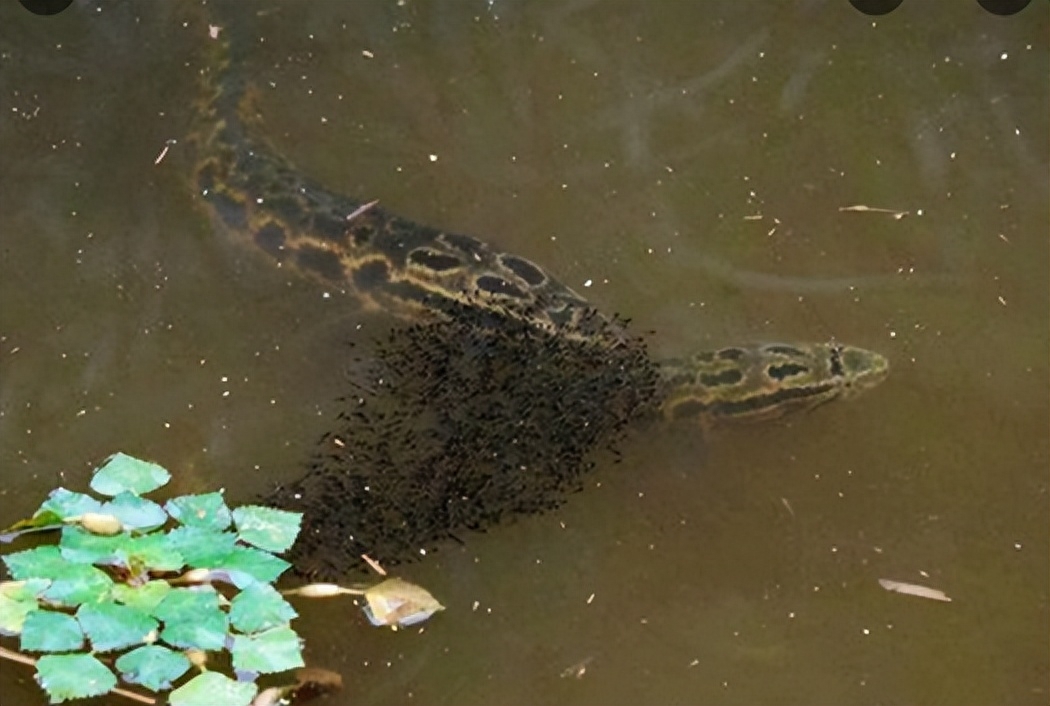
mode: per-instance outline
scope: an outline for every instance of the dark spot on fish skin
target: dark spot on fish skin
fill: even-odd
[[[780,344],[772,344],[764,347],[764,350],[771,353],[786,355],[793,357],[804,357],[805,353],[797,348]]]
[[[214,164],[210,162],[203,165],[199,170],[197,174],[197,184],[201,193],[210,194],[215,185],[215,174],[216,168]]]
[[[376,236],[377,230],[371,223],[363,222],[359,219],[354,219],[356,220],[348,224],[347,236],[354,246],[364,246],[370,244]]]
[[[548,278],[541,268],[522,258],[510,255],[503,255],[499,258],[501,263],[530,285],[534,287],[544,283]]]
[[[743,380],[743,374],[738,369],[731,369],[715,373],[701,373],[700,378],[700,383],[708,387],[718,387],[737,384]]]
[[[255,243],[259,248],[279,261],[283,261],[287,254],[283,247],[285,243],[286,238],[284,229],[276,224],[271,222],[262,227],[254,236]]]
[[[277,196],[266,199],[263,204],[267,210],[275,214],[280,218],[287,223],[295,223],[301,221],[304,214],[300,204],[295,198],[288,196]]]
[[[342,264],[338,256],[330,251],[308,245],[304,245],[296,251],[296,263],[304,269],[314,272],[325,279],[334,282],[340,282],[344,280],[344,272]]]
[[[771,378],[775,380],[781,381],[794,376],[808,372],[809,368],[803,365],[793,363],[771,364],[767,369],[767,375]]]
[[[362,291],[373,291],[387,284],[389,277],[389,272],[387,263],[381,260],[374,260],[365,263],[356,268],[352,274],[352,278],[355,285]]]
[[[491,293],[522,299],[527,298],[526,294],[518,287],[497,276],[489,275],[484,275],[476,279],[476,285],[480,290]]]
[[[408,257],[409,262],[431,270],[440,272],[454,269],[460,267],[464,264],[459,258],[424,248],[420,248],[412,251]]]
[[[678,403],[671,406],[670,410],[672,419],[677,419],[696,418],[703,414],[708,407],[699,400],[691,399]]]
[[[435,295],[434,292],[407,281],[398,281],[386,285],[384,290],[388,291],[399,300],[403,300],[412,301],[421,304],[425,304],[432,305],[432,301]]]
[[[316,215],[313,219],[312,228],[315,233],[326,239],[339,242],[343,240],[348,229],[348,225],[345,219],[340,219],[328,214],[321,213]]]
[[[448,244],[464,253],[472,256],[477,255],[483,255],[486,249],[484,244],[480,241],[470,236],[452,233],[443,233],[440,237]]]
[[[240,230],[245,228],[247,223],[247,211],[245,205],[219,192],[209,193],[207,197],[220,219],[231,229]]]
[[[747,351],[737,348],[726,348],[717,351],[716,355],[721,359],[737,361],[745,357]]]

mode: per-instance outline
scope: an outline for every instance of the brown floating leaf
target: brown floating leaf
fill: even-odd
[[[398,578],[390,578],[367,590],[364,595],[367,603],[363,611],[374,626],[407,627],[426,620],[434,613],[445,609],[430,593],[421,587]]]

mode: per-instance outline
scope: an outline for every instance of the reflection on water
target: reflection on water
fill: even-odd
[[[972,2],[933,11],[913,2],[874,22],[841,3],[636,3],[409,3],[236,3],[226,21],[261,40],[244,59],[272,140],[307,172],[327,184],[426,222],[474,234],[539,262],[604,309],[629,315],[662,357],[742,341],[839,339],[881,351],[894,363],[890,380],[866,397],[777,424],[719,431],[702,443],[691,427],[639,429],[623,446],[623,462],[602,456],[588,488],[557,512],[470,537],[404,572],[449,607],[419,634],[370,631],[351,605],[306,606],[299,630],[309,639],[308,660],[344,672],[354,703],[640,703],[1039,703],[1048,691],[1047,418],[1048,12],[1039,2],[1012,19],[991,18]],[[13,3],[0,10],[0,24],[20,30],[0,39],[4,91],[0,302],[0,450],[4,521],[29,512],[57,481],[79,487],[93,463],[115,449],[155,458],[177,472],[175,492],[219,484],[247,497],[294,475],[316,436],[325,429],[348,366],[389,326],[222,240],[193,202],[186,151],[200,24],[186,5],[84,3],[53,19],[31,20]],[[881,590],[878,578],[929,584],[954,597],[945,605]],[[1,693],[32,692],[5,666]],[[857,204],[908,214],[842,211]]]

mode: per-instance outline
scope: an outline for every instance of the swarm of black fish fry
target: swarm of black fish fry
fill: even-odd
[[[312,578],[332,579],[362,565],[362,553],[390,565],[409,561],[468,530],[482,530],[514,517],[553,509],[581,486],[581,475],[591,467],[590,451],[616,443],[631,420],[649,411],[655,397],[656,373],[640,339],[623,339],[609,346],[547,331],[493,309],[465,306],[444,307],[450,319],[397,329],[379,345],[369,375],[344,398],[338,426],[323,436],[304,477],[275,491],[264,502],[304,513],[303,529],[291,555],[297,571]],[[594,318],[590,324],[609,327],[611,341],[622,324]]]

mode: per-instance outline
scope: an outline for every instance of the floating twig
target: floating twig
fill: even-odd
[[[899,220],[908,215],[911,212],[868,206],[860,204],[838,208],[839,212],[864,212],[883,213],[892,215],[894,219]]]
[[[879,584],[885,589],[889,591],[945,602],[950,602],[953,600],[946,595],[943,591],[916,584],[906,583],[888,579],[879,579]]]

